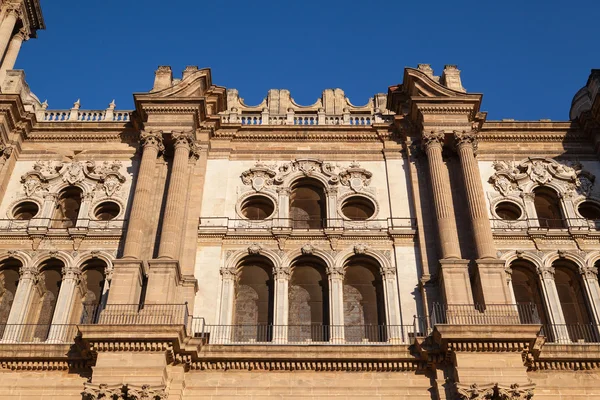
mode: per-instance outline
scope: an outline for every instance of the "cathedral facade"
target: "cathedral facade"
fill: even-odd
[[[341,89],[326,89],[312,106],[298,105],[288,90],[270,89],[260,105],[247,105],[236,90],[214,84],[211,70],[188,67],[176,77],[169,66],[158,67],[150,91],[133,94],[135,110],[119,110],[113,102],[103,110],[85,110],[78,100],[69,110],[54,110],[35,96],[22,71],[13,69],[21,45],[45,28],[39,0],[2,0],[0,18],[0,399],[322,399],[588,399],[600,397],[600,290],[598,275],[600,252],[600,144],[600,70],[593,70],[584,87],[575,93],[568,121],[490,121],[481,107],[482,95],[463,89],[459,68],[448,64],[438,77],[427,63],[405,69],[402,83],[381,89],[363,106],[353,105]]]

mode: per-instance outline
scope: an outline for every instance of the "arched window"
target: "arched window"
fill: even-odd
[[[512,262],[511,267],[512,271],[511,278],[511,282],[516,303],[520,305],[523,304],[533,304],[536,308],[542,324],[548,324],[549,320],[543,300],[543,294],[540,279],[535,269],[535,266],[527,261],[521,260]],[[519,308],[520,319],[522,323],[533,323],[529,307],[521,306]]]
[[[19,271],[23,264],[18,260],[14,258],[8,258],[0,261],[0,337],[2,337],[14,299],[19,279]]]
[[[304,179],[296,182],[291,186],[290,203],[290,216],[294,228],[315,229],[319,229],[325,227],[326,211],[326,201],[323,187],[318,181],[311,179]]]
[[[269,260],[263,257],[247,257],[242,262],[239,268],[237,284],[235,290],[234,315],[234,340],[243,342],[252,340],[265,342],[272,340],[272,332],[274,301],[274,282],[272,273],[273,267]]]
[[[75,186],[68,186],[59,192],[53,216],[53,222],[52,226],[56,228],[67,228],[76,226],[77,221],[80,208],[81,208],[82,196],[82,190]]]
[[[79,303],[81,304],[81,312],[75,311],[74,315],[81,316],[78,322],[84,324],[96,323],[98,314],[101,310],[104,298],[107,294],[104,292],[105,284],[105,272],[107,265],[103,259],[93,258],[83,263],[82,268],[82,278],[86,291]]]
[[[385,307],[382,280],[379,271],[379,264],[370,257],[360,256],[353,256],[346,264],[343,289],[344,303],[344,321],[345,341],[350,342],[360,342],[364,339],[371,341],[380,342],[386,340],[385,322]]]
[[[554,190],[547,187],[538,187],[533,190],[534,196],[534,204],[538,220],[541,227],[548,228],[564,228],[564,223],[560,204],[560,200],[557,194]]]
[[[581,327],[581,325],[589,325],[591,321],[586,300],[585,290],[576,266],[572,262],[565,260],[558,260],[553,263],[555,270],[554,278],[569,337],[573,342],[582,339],[590,342],[592,331]]]
[[[31,310],[29,316],[29,324],[36,325],[24,332],[24,336],[25,341],[46,341],[49,330],[54,314],[60,288],[62,277],[61,273],[65,263],[57,259],[49,259],[40,266],[40,272],[39,276],[41,291],[34,291]]]
[[[328,296],[329,292],[328,280],[324,263],[316,257],[310,256],[301,256],[292,263],[292,272],[289,284],[289,319],[288,342],[309,340],[316,341],[329,341],[329,300]]]

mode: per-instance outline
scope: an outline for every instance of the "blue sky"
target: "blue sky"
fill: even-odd
[[[47,28],[23,46],[16,68],[24,69],[31,87],[41,100],[47,99],[52,109],[69,108],[79,97],[84,109],[104,109],[113,98],[119,109],[133,108],[132,93],[147,91],[152,87],[154,71],[158,65],[171,65],[177,77],[187,64],[212,68],[214,84],[238,89],[248,105],[260,102],[270,88],[287,88],[299,104],[312,104],[325,88],[341,87],[354,105],[364,104],[375,93],[387,91],[387,87],[402,82],[404,67],[430,62],[437,76],[446,64],[457,64],[462,71],[463,86],[469,91],[484,93],[483,109],[489,112],[488,119],[514,118],[518,120],[536,120],[542,118],[567,120],[572,95],[585,84],[591,68],[600,68],[600,53],[598,47],[600,0],[564,1],[560,0],[482,1],[369,1],[305,0],[292,2],[277,0],[250,1],[144,0],[41,0]]]

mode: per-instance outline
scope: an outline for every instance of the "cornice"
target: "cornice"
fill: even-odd
[[[211,139],[226,139],[234,141],[328,141],[334,142],[339,141],[357,141],[362,142],[375,141],[379,142],[383,139],[380,133],[380,129],[368,127],[336,126],[291,126],[246,126],[235,129],[228,128],[215,130]]]
[[[76,123],[46,122],[42,124],[36,124],[29,133],[26,134],[25,141],[40,142],[122,142],[130,143],[137,142],[139,137],[139,131],[133,129],[129,123],[120,123],[122,122],[110,123],[105,122],[99,123]]]
[[[333,371],[340,372],[402,372],[422,370],[424,366],[423,362],[415,361],[399,361],[389,362],[373,361],[357,362],[353,361],[347,362],[339,362],[334,360],[326,361],[261,361],[250,361],[246,360],[236,361],[224,361],[201,361],[191,362],[190,366],[190,370],[197,371],[215,370],[276,371],[308,371],[329,372]]]

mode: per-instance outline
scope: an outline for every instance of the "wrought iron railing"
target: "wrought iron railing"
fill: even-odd
[[[75,324],[22,324],[6,324],[0,326],[0,343],[22,343],[26,344],[41,343],[73,343],[79,332]]]
[[[62,232],[66,233],[71,229],[83,229],[91,231],[120,231],[126,229],[127,225],[127,220],[119,220],[115,219],[106,221],[89,219],[79,219],[75,221],[68,219],[36,218],[27,220],[9,219],[0,219],[0,232],[16,232],[21,231],[25,232],[38,230],[42,230],[52,232]]]
[[[536,305],[532,303],[506,304],[490,304],[486,305],[476,304],[444,304],[434,303],[431,312],[432,327],[438,324],[459,325],[516,325],[541,324]]]
[[[187,303],[183,304],[108,304],[99,312],[97,317],[90,316],[91,323],[95,323],[103,325],[183,325],[187,328],[189,320],[189,316]]]
[[[520,218],[515,220],[505,219],[496,219],[494,218],[490,220],[493,231],[503,232],[501,231],[511,232],[533,230],[596,230],[600,229],[600,220],[594,220],[582,218],[564,218],[560,219],[538,218]]]
[[[293,325],[272,325],[268,324],[246,325],[207,325],[202,318],[193,318],[191,326],[191,336],[202,338],[207,344],[270,344],[281,345],[288,344],[292,345],[303,344],[410,344],[415,336],[424,336],[424,332],[416,331],[415,325],[327,325],[315,324]]]
[[[380,231],[385,232],[389,230],[401,229],[405,230],[408,229],[412,230],[416,229],[416,218],[396,218],[355,220],[338,218],[314,219],[271,218],[262,220],[239,219],[224,217],[201,217],[199,221],[199,230],[223,229],[236,230],[265,230],[290,229],[311,231],[309,230],[339,229],[357,231]]]
[[[594,324],[546,324],[541,327],[540,335],[545,336],[548,343],[572,344],[581,343],[600,343],[600,334],[599,327]]]

